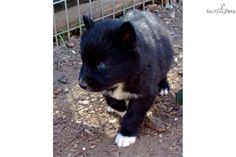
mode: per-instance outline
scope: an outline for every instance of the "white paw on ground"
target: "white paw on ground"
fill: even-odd
[[[169,92],[167,88],[163,89],[161,89],[160,94],[161,96],[166,95],[168,95]]]
[[[116,137],[115,142],[118,146],[119,147],[125,147],[129,146],[134,143],[135,143],[136,139],[136,137],[134,136],[131,137],[127,136],[123,136],[122,134],[118,133]]]
[[[107,108],[107,112],[111,113],[115,113],[114,112],[118,114],[119,116],[123,117],[126,113],[126,111],[122,112],[120,112],[114,109],[109,106]]]
[[[107,112],[113,113],[114,111],[115,113],[115,110],[109,106],[107,108]]]

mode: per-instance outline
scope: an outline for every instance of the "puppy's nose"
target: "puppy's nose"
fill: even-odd
[[[79,82],[79,84],[81,88],[86,90],[87,88],[87,86],[86,82],[80,79]]]

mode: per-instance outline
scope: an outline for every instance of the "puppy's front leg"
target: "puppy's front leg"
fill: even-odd
[[[138,134],[138,129],[140,125],[143,121],[144,117],[146,113],[153,103],[155,96],[146,96],[148,97],[137,98],[139,99],[130,100],[127,112],[124,116],[121,124],[121,128],[119,133],[117,134],[115,142],[119,147],[125,147],[135,143],[137,134]]]

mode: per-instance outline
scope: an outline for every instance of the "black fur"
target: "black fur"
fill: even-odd
[[[103,97],[105,97],[107,104],[109,104],[110,107],[120,112],[123,112],[127,110],[127,108],[125,100],[118,100],[106,95]]]
[[[108,105],[119,111],[124,111],[127,109],[127,112],[123,118],[121,125],[120,133],[125,136],[136,136],[138,132],[138,127],[141,124],[146,113],[153,103],[153,102],[161,87],[162,88],[170,88],[166,76],[170,68],[173,57],[173,49],[167,32],[160,24],[156,16],[149,12],[132,11],[126,15],[123,19],[113,20],[105,20],[97,22],[94,22],[86,16],[83,17],[87,31],[82,35],[81,42],[81,56],[83,63],[79,78],[81,87],[89,91],[111,93],[118,88],[116,85],[121,82],[124,84],[123,91],[138,95],[138,97],[133,97],[131,96],[123,99],[129,99],[128,108],[127,108],[124,100],[118,100],[113,98],[108,94],[104,94]]]

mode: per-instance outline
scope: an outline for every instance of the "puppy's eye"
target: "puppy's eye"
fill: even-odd
[[[97,69],[104,69],[105,68],[105,64],[102,62],[101,62],[97,64]]]

